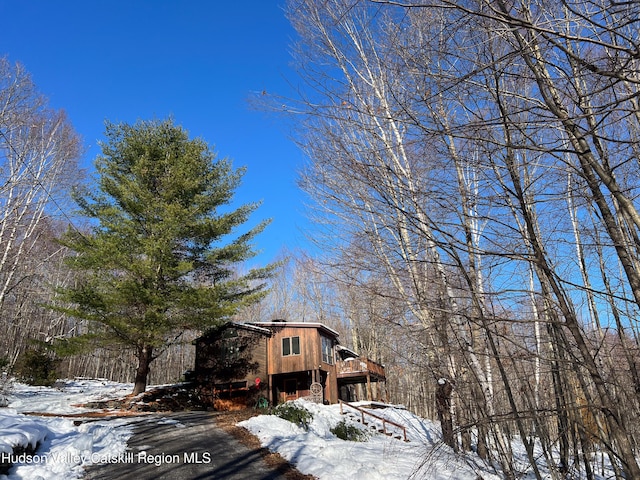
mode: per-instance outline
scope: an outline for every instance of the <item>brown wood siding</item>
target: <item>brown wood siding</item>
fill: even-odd
[[[321,347],[320,334],[316,328],[287,327],[283,327],[272,328],[274,335],[270,338],[271,346],[270,351],[269,374],[275,374],[313,370],[321,367]],[[282,338],[300,337],[300,355],[293,355],[283,356],[282,347]]]
[[[196,377],[200,382],[221,383],[233,383],[246,381],[248,387],[255,384],[255,379],[259,377],[263,383],[267,381],[267,345],[268,337],[263,334],[239,328],[230,327],[198,339],[196,343],[196,354],[195,371]],[[226,361],[223,353],[225,341],[235,342],[242,347],[242,351],[237,358]]]
[[[258,364],[258,368],[255,373],[253,377],[254,382],[256,377],[260,378],[262,383],[266,383],[268,378],[267,357],[267,338],[263,337],[258,344],[254,350],[253,355],[253,361]]]
[[[339,395],[339,391],[337,383],[337,369],[335,365],[331,365],[324,363],[323,366],[326,371],[328,371],[328,375],[326,383],[325,392],[326,399],[329,403],[333,404],[338,402]]]
[[[328,373],[325,384],[325,400],[335,404],[338,400],[337,371],[336,364],[332,365],[322,361],[322,343],[320,329],[313,327],[304,327],[280,326],[272,328],[273,335],[269,340],[269,375],[292,374],[299,372],[311,372],[315,370],[321,370]],[[282,345],[282,338],[300,337],[300,355],[283,356]],[[298,393],[302,396],[309,395],[308,390],[300,389]],[[276,401],[285,401],[282,393]],[[329,338],[333,338],[325,333],[323,335]],[[336,359],[334,350],[334,363]]]
[[[338,399],[338,370],[336,364],[330,364],[322,361],[322,336],[329,338],[334,345],[337,341],[336,334],[325,327],[316,324],[300,325],[270,325],[256,329],[231,324],[196,340],[196,363],[195,367],[196,379],[203,387],[208,385],[214,398],[216,392],[227,392],[231,395],[240,390],[254,387],[257,377],[268,393],[269,399],[277,403],[286,399],[285,382],[295,380],[297,384],[293,394],[298,398],[310,395],[309,386],[312,382],[321,382],[324,387],[324,400],[334,404]],[[298,337],[300,350],[298,354],[283,355],[283,339]],[[334,349],[334,362],[338,360]]]
[[[261,337],[256,338],[257,343],[253,347],[251,351],[252,352],[249,358],[250,362],[255,365],[255,370],[248,372],[244,378],[237,380],[243,380],[247,382],[247,386],[250,387],[254,385],[256,378],[260,378],[262,384],[266,384],[268,375],[267,370],[267,338]]]

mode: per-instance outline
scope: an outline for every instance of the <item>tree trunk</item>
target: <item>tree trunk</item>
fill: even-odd
[[[138,365],[135,378],[133,394],[134,396],[140,394],[146,390],[148,375],[150,371],[150,364],[153,359],[152,352],[153,354],[153,347],[149,345],[144,345],[138,349]]]
[[[570,462],[570,440],[569,436],[570,432],[567,410],[569,404],[566,397],[565,388],[566,381],[562,378],[562,373],[560,367],[561,364],[566,364],[563,353],[565,349],[562,341],[562,337],[557,333],[558,325],[557,320],[551,319],[547,326],[550,342],[550,349],[553,353],[551,364],[551,373],[554,397],[557,413],[557,421],[559,448],[559,454],[558,467],[559,471],[563,477],[568,474]]]
[[[436,398],[436,405],[438,417],[441,424],[441,428],[444,442],[456,452],[458,452],[458,445],[455,437],[453,425],[453,419],[451,409],[451,398],[453,390],[453,386],[450,381],[443,377],[438,379],[437,383]]]

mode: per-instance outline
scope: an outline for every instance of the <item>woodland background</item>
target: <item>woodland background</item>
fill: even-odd
[[[311,213],[319,229],[312,234],[320,253],[283,252],[283,266],[263,301],[237,314],[236,321],[284,319],[322,322],[339,331],[344,344],[387,366],[387,399],[441,422],[444,441],[455,450],[475,449],[482,457],[496,459],[506,478],[517,478],[509,443],[515,434],[521,438],[535,467],[533,444],[538,441],[556,479],[578,470],[591,479],[597,470],[590,453],[596,448],[608,455],[620,478],[640,478],[637,455],[640,432],[639,312],[640,304],[640,33],[640,5],[636,2],[586,1],[484,1],[440,2],[301,0],[288,2],[289,17],[298,33],[293,60],[304,83],[295,99],[260,94],[254,101],[295,125],[294,137],[309,159],[300,176],[300,185],[313,200]],[[51,300],[51,287],[74,281],[61,263],[67,253],[52,240],[72,219],[65,193],[78,178],[76,161],[80,144],[62,114],[48,110],[23,72],[4,61],[0,66],[1,215],[0,220],[0,322],[5,333],[0,340],[0,353],[12,364],[31,343],[71,334],[81,326],[42,307]],[[63,375],[105,376],[115,380],[130,380],[131,362],[126,353],[102,350],[61,363]],[[175,382],[192,364],[191,340],[198,332],[187,332],[155,362],[151,383]]]

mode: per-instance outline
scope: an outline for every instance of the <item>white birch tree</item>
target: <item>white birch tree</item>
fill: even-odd
[[[50,288],[69,281],[67,270],[62,267],[60,259],[66,254],[53,240],[61,219],[69,221],[70,214],[68,193],[73,184],[79,180],[78,161],[81,149],[80,140],[63,112],[50,109],[45,98],[38,91],[23,66],[11,63],[7,58],[0,58],[0,323],[6,334],[0,342],[0,356],[5,356],[12,365],[20,353],[31,340],[45,341],[69,328],[64,319],[41,307],[51,300]]]
[[[79,139],[63,112],[51,110],[47,107],[45,99],[37,91],[28,74],[20,64],[13,65],[4,57],[0,62],[0,307],[5,302],[8,292],[21,280],[15,276],[21,264],[35,246],[41,231],[39,227],[48,215],[62,215],[60,210],[65,204],[64,196],[78,178],[78,159],[80,151]]]
[[[306,116],[298,139],[312,161],[301,183],[314,197],[334,247],[357,243],[372,253],[353,260],[381,270],[429,336],[428,346],[445,361],[430,363],[440,385],[460,387],[466,369],[472,372],[479,395],[474,406],[489,425],[492,442],[506,478],[515,476],[504,428],[513,423],[525,440],[525,421],[540,408],[552,408],[556,424],[536,420],[538,435],[556,430],[562,459],[551,471],[556,479],[566,475],[578,460],[576,437],[585,451],[588,435],[598,439],[621,477],[636,478],[640,473],[634,453],[636,427],[629,422],[630,391],[623,382],[637,370],[631,354],[624,356],[628,370],[614,375],[600,350],[606,337],[590,334],[591,325],[612,316],[624,352],[638,347],[624,331],[636,332],[640,300],[640,249],[638,113],[639,7],[636,2],[522,2],[306,1],[290,2],[291,19],[302,40],[297,51],[301,75],[309,82],[298,103],[287,109]],[[519,355],[534,357],[534,402],[518,399],[508,369],[525,372],[513,356],[506,362],[502,351],[506,346]],[[445,441],[455,449],[455,399],[449,386],[440,411]],[[504,334],[520,322],[534,339],[520,343]],[[554,442],[546,433],[545,453],[551,465]],[[539,479],[531,442],[525,442],[533,470]],[[526,305],[533,318],[520,318],[516,313],[518,305]],[[542,399],[540,385],[551,383],[551,391]],[[595,423],[586,436],[588,417]],[[594,242],[585,249],[584,235]]]

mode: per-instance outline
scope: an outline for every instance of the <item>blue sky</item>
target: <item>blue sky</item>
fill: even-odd
[[[287,96],[296,80],[290,64],[289,46],[295,33],[284,16],[282,2],[275,0],[216,1],[120,0],[100,1],[0,0],[0,54],[22,63],[31,74],[39,90],[49,98],[52,107],[64,109],[84,141],[86,149],[82,164],[89,168],[99,151],[96,142],[103,138],[105,120],[132,123],[139,119],[163,119],[170,115],[193,136],[203,137],[222,156],[230,157],[236,166],[247,166],[247,172],[235,198],[241,202],[263,201],[262,205],[252,217],[254,223],[271,217],[274,221],[256,241],[257,248],[263,251],[257,262],[270,262],[284,248],[304,248],[304,230],[308,227],[303,212],[304,195],[296,187],[296,172],[303,162],[303,155],[290,140],[287,127],[277,118],[251,108],[248,101],[251,95],[264,90]]]

